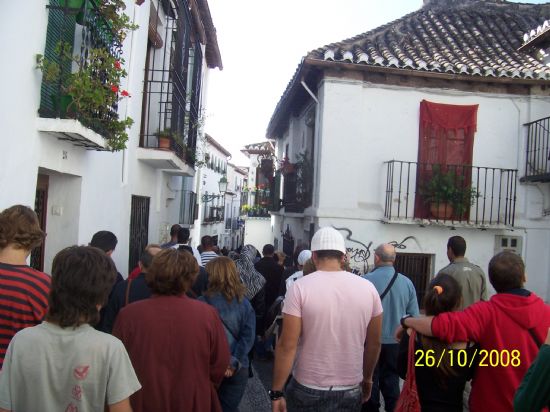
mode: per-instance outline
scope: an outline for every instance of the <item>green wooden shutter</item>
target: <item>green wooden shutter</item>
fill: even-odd
[[[60,59],[55,50],[60,41],[71,45],[71,52],[73,54],[76,23],[76,14],[66,14],[64,9],[60,9],[48,8],[48,21],[46,43],[44,53],[44,57],[50,61],[59,63]],[[56,96],[60,95],[60,84],[50,83],[42,81],[41,90],[41,100],[39,112],[40,116],[45,117],[57,117],[59,113],[57,113],[52,96]],[[63,76],[71,73],[71,61],[65,61],[60,68]],[[50,0],[50,6],[60,6],[61,0]]]

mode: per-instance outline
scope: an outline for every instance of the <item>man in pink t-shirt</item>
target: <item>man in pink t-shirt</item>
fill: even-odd
[[[336,229],[325,227],[317,231],[312,239],[311,248],[317,271],[296,281],[287,293],[283,310],[283,330],[276,349],[273,384],[270,394],[273,411],[283,412],[287,410],[344,411],[360,410],[362,401],[369,398],[372,385],[372,377],[381,346],[382,307],[378,293],[371,282],[341,269],[346,250],[343,237]],[[282,389],[293,367],[293,378],[286,387],[286,396]]]

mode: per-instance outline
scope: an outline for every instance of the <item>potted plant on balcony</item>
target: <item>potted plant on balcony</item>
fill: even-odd
[[[479,192],[469,184],[465,184],[465,178],[463,174],[457,174],[455,170],[443,171],[439,165],[432,166],[432,174],[426,181],[422,183],[419,189],[419,193],[422,197],[424,202],[430,207],[430,212],[432,216],[438,219],[446,219],[454,218],[460,220],[474,203],[475,199],[480,196]]]
[[[62,118],[75,118],[85,126],[99,133],[106,138],[109,148],[114,151],[125,149],[128,138],[127,129],[134,123],[131,118],[120,119],[117,110],[117,103],[124,98],[130,97],[129,93],[121,88],[121,81],[127,74],[123,67],[125,62],[112,51],[121,45],[128,31],[138,28],[123,11],[125,7],[124,0],[94,0],[94,5],[98,7],[100,17],[87,23],[87,30],[105,35],[111,45],[91,43],[81,55],[73,55],[73,44],[61,40],[48,56],[37,55],[37,68],[43,71],[43,81],[54,85],[57,90],[52,99],[55,115]],[[91,0],[87,0],[87,6],[91,4]]]
[[[294,172],[295,170],[295,165],[291,163],[286,155],[281,161],[280,163],[280,167],[279,169],[283,175],[286,175]]]
[[[158,142],[158,148],[161,149],[165,150],[169,150],[171,146],[172,136],[172,132],[170,128],[165,128],[167,129],[160,130],[155,133],[156,138],[157,136]]]

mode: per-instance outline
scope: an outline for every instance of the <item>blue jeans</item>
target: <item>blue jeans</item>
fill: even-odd
[[[389,412],[393,412],[400,394],[399,379],[397,368],[397,360],[399,348],[399,344],[382,344],[379,359],[374,372],[372,389],[370,399],[363,407],[362,412],[378,412],[380,407],[380,391],[384,398],[385,411]]]
[[[224,378],[218,390],[218,395],[223,412],[238,412],[238,407],[245,391],[248,379],[248,368],[242,368],[230,378]]]
[[[362,390],[360,386],[356,388],[347,390],[320,390],[312,389],[302,385],[292,378],[286,388],[286,398],[287,406],[289,411],[310,412],[316,412],[320,411],[327,412],[335,412],[344,411],[357,412],[361,410]]]

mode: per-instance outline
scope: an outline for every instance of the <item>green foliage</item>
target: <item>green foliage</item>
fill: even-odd
[[[72,45],[66,42],[60,42],[56,45],[55,52],[58,61],[50,61],[42,55],[37,55],[37,68],[43,72],[43,81],[58,85],[61,96],[70,96],[71,101],[64,116],[74,117],[81,121],[84,125],[97,131],[106,137],[109,148],[113,151],[125,149],[128,138],[127,129],[134,123],[130,117],[120,120],[118,114],[112,109],[114,105],[122,99],[130,96],[126,90],[121,90],[120,85],[123,77],[128,76],[124,68],[124,60],[116,58],[107,49],[99,48],[89,48],[86,57],[72,54]],[[98,30],[109,35],[112,42],[122,43],[128,31],[137,28],[123,12],[125,5],[123,0],[93,0],[104,19],[99,19],[94,22],[100,26]],[[78,69],[74,71],[63,69],[72,66]]]
[[[455,170],[442,171],[440,165],[433,165],[431,177],[420,185],[419,192],[425,203],[449,204],[453,209],[455,216],[461,217],[466,213],[469,208],[480,195],[478,191],[473,187],[465,183],[465,176],[456,172]]]

